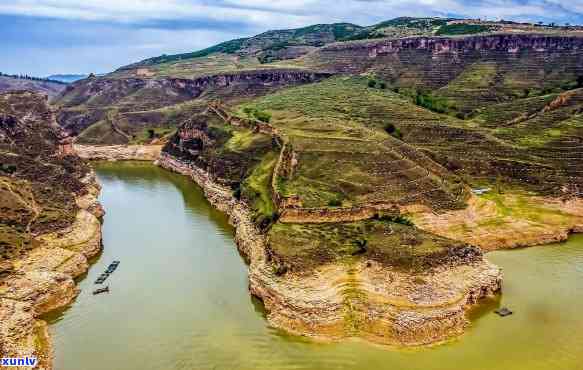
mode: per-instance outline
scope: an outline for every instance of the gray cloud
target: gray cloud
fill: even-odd
[[[3,42],[0,46],[3,57],[0,61],[0,71],[15,73],[87,72],[92,71],[103,72],[140,59],[161,54],[193,51],[229,39],[253,35],[267,30],[298,27],[317,23],[348,22],[367,25],[399,16],[445,16],[532,21],[583,23],[583,0],[471,0],[467,1],[455,0],[82,0],[0,0],[0,22],[2,28]],[[44,61],[37,64],[35,59]]]

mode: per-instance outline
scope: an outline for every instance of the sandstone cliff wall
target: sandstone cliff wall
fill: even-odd
[[[543,86],[559,87],[567,77],[573,80],[579,75],[583,74],[583,37],[571,36],[555,36],[536,34],[494,34],[487,35],[456,37],[415,37],[396,39],[383,39],[330,44],[319,49],[303,57],[303,64],[316,69],[325,70],[332,73],[345,73],[356,74],[366,72],[372,72],[393,87],[412,87],[433,90],[445,86],[465,71],[467,67],[477,63],[486,63],[495,67],[500,75],[518,73],[522,88],[539,88]],[[560,76],[547,72],[549,66],[555,66],[554,70],[560,70],[564,73]],[[508,81],[508,86],[500,86],[501,90],[507,89],[514,81]]]

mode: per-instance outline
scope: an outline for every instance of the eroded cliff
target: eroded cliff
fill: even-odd
[[[74,299],[78,292],[73,279],[87,271],[89,259],[97,255],[101,249],[101,219],[103,211],[97,201],[99,187],[91,170],[73,151],[71,141],[56,123],[54,113],[48,106],[45,97],[29,92],[0,94],[0,197],[2,205],[2,216],[0,226],[0,357],[12,357],[35,356],[39,359],[39,368],[52,369],[51,347],[46,325],[40,318],[44,314],[68,304]]]

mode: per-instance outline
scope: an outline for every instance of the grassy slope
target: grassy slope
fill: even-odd
[[[143,144],[151,142],[154,139],[166,138],[172,135],[176,130],[176,128],[193,115],[198,113],[205,109],[206,105],[202,102],[198,101],[187,101],[182,103],[171,105],[157,109],[147,110],[139,110],[119,113],[120,107],[124,107],[122,103],[108,106],[107,108],[115,121],[118,128],[131,137],[130,142],[124,137],[115,132],[107,120],[100,120],[83,131],[77,138],[77,142],[85,144],[101,144],[105,143],[112,144]],[[154,137],[151,136],[150,129],[154,131]]]
[[[389,136],[383,128],[390,123],[398,125],[407,120],[440,120],[439,116],[415,106],[392,92],[368,87],[366,78],[354,77],[336,77],[321,83],[287,89],[241,106],[241,110],[247,107],[268,111],[273,114],[273,124],[280,128],[298,154],[299,162],[295,175],[283,183],[284,196],[299,195],[305,207],[326,207],[339,198],[344,206],[348,206],[377,201],[420,201],[436,207],[456,206],[458,189],[455,177],[431,167],[430,161],[419,153],[408,153],[403,143]]]
[[[357,256],[366,255],[367,258],[393,268],[410,271],[422,271],[439,260],[446,257],[448,250],[463,247],[463,243],[456,242],[424,232],[416,228],[382,220],[369,220],[365,221],[334,224],[285,224],[279,223],[273,226],[269,233],[269,253],[275,261],[276,268],[280,270],[284,269],[296,272],[309,272],[322,264],[348,262]]]

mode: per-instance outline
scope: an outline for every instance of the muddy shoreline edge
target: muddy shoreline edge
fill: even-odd
[[[66,229],[40,235],[35,238],[40,245],[24,257],[11,261],[15,271],[4,280],[4,285],[0,316],[0,333],[3,339],[3,346],[7,352],[2,356],[11,357],[37,357],[38,361],[37,369],[51,370],[53,361],[52,342],[47,322],[43,320],[43,316],[56,310],[61,309],[72,303],[79,293],[75,279],[87,272],[90,266],[90,260],[98,255],[102,249],[102,236],[101,223],[104,213],[98,199],[101,188],[92,170],[82,181],[86,184],[88,194],[75,198],[79,209],[74,223]]]

